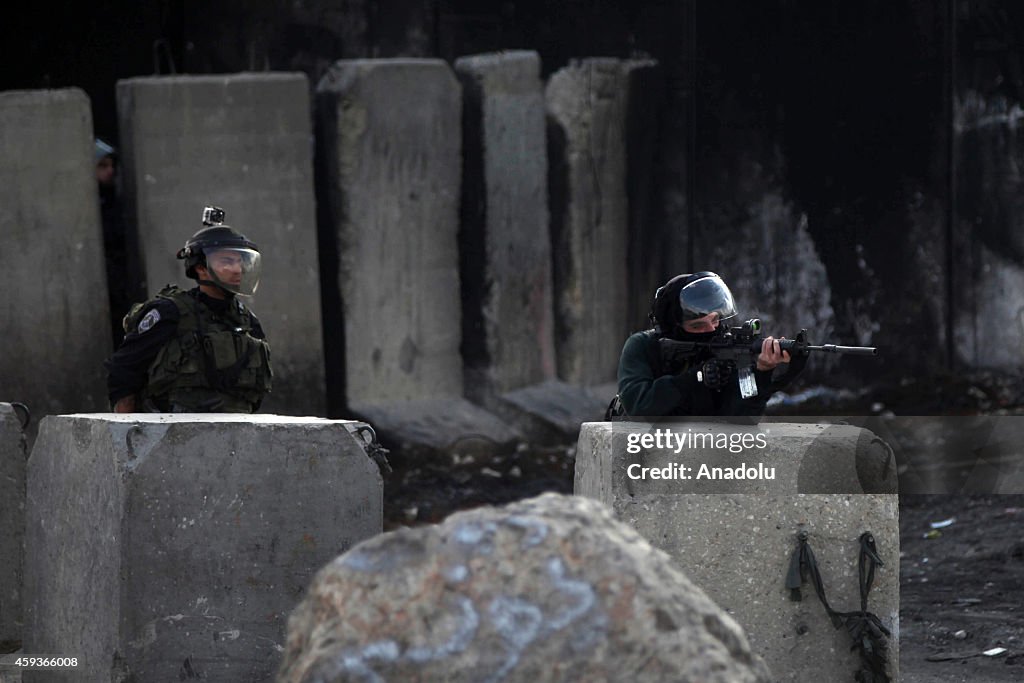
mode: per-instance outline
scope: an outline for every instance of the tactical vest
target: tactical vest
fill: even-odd
[[[167,285],[156,296],[171,301],[176,305],[179,315],[176,335],[158,353],[148,370],[148,381],[142,393],[143,398],[151,400],[159,410],[170,412],[253,412],[271,388],[272,374],[269,343],[253,336],[251,315],[238,300],[231,301],[223,314],[217,314],[188,292],[173,285]],[[124,320],[126,332],[137,327],[144,306],[136,305]]]

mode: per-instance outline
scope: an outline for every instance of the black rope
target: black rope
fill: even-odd
[[[858,650],[861,660],[861,667],[855,676],[856,683],[892,683],[886,669],[888,657],[888,639],[892,634],[876,615],[867,610],[868,597],[874,581],[876,567],[885,566],[878,553],[874,537],[870,532],[864,532],[859,539],[858,571],[860,595],[860,611],[840,612],[833,609],[826,598],[824,586],[814,554],[808,542],[809,534],[805,529],[798,533],[798,544],[792,556],[786,578],[786,586],[791,592],[791,600],[801,601],[801,586],[805,580],[810,580],[820,601],[836,629],[845,627],[853,641],[851,650]]]

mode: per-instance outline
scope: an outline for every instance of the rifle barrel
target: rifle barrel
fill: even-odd
[[[878,352],[876,347],[867,347],[845,346],[829,344],[817,346],[810,345],[804,348],[808,350],[851,355],[876,356]]]

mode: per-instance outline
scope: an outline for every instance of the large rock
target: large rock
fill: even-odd
[[[0,563],[0,653],[8,651],[22,640],[22,594],[24,546],[26,478],[26,441],[20,418],[9,403],[0,403],[0,558],[4,558]]]
[[[453,66],[463,86],[463,176],[460,248],[463,314],[463,357],[466,363],[466,395],[524,430],[532,441],[561,441],[575,437],[581,422],[600,418],[604,407],[583,389],[557,381],[551,275],[551,244],[548,220],[548,189],[544,96],[540,75],[540,59],[536,52],[515,51],[461,57]]]
[[[487,508],[454,515],[441,525],[393,532],[359,545],[323,569],[290,619],[288,645],[278,683],[324,683],[346,681],[584,681],[765,682],[771,679],[761,660],[751,654],[741,630],[658,551],[612,517],[604,506],[579,498],[550,494],[499,509]]]
[[[79,89],[43,91],[13,91],[0,93],[0,186],[4,187],[0,210],[0,292],[0,318],[3,322],[3,350],[0,357],[3,399],[26,403],[35,415],[107,409],[103,361],[111,351],[109,313],[102,231],[95,174],[93,134],[89,98]]]
[[[199,415],[100,414],[47,417],[29,460],[26,539],[25,652],[78,655],[81,665],[75,672],[25,673],[25,680],[162,681],[196,678],[229,682],[270,681],[280,662],[286,615],[319,566],[382,528],[382,477],[351,432],[360,423],[262,415]]]
[[[394,443],[407,441],[417,430],[408,429],[403,417],[406,401],[434,414],[426,417],[440,433],[439,440],[450,441],[471,433],[483,433],[506,442],[512,432],[492,433],[494,417],[464,399],[457,239],[461,169],[461,96],[459,84],[443,60],[342,60],[333,65],[317,86],[317,118],[322,191],[325,317],[329,342],[327,352],[332,399],[352,413],[371,420],[382,437]]]
[[[192,286],[175,254],[201,225],[203,205],[219,205],[227,211],[226,222],[260,245],[263,272],[259,290],[251,301],[271,344],[275,374],[273,392],[263,400],[263,412],[297,415],[327,415],[313,172],[312,135],[308,81],[302,73],[263,73],[253,74],[132,78],[118,82],[118,105],[124,164],[125,200],[138,229],[150,296],[168,282]]]
[[[671,557],[675,563],[746,629],[753,650],[765,659],[778,681],[851,680],[859,664],[848,633],[834,628],[809,583],[804,586],[804,601],[792,602],[784,583],[799,532],[806,531],[819,564],[830,604],[841,612],[860,608],[857,568],[860,534],[872,532],[885,565],[877,573],[868,606],[894,634],[889,640],[889,666],[895,681],[898,664],[899,602],[899,541],[896,464],[891,448],[868,429],[844,424],[829,425],[764,422],[758,425],[674,421],[659,423],[595,423],[583,425],[576,455],[575,494],[594,498],[612,507],[618,517]],[[765,445],[734,449],[699,445],[666,446],[666,429],[677,435],[711,434],[733,443],[764,437]],[[728,474],[742,472],[743,478],[699,479],[702,464]],[[750,477],[763,471],[773,477]],[[663,446],[655,443],[660,429]]]

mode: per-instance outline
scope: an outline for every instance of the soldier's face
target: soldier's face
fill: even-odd
[[[703,317],[684,322],[682,326],[685,332],[697,334],[713,332],[718,328],[720,321],[719,313],[715,312]]]
[[[227,285],[237,286],[241,283],[243,268],[243,261],[241,256],[237,252],[229,251],[218,251],[207,255],[207,263],[209,268],[215,275],[219,281]]]

